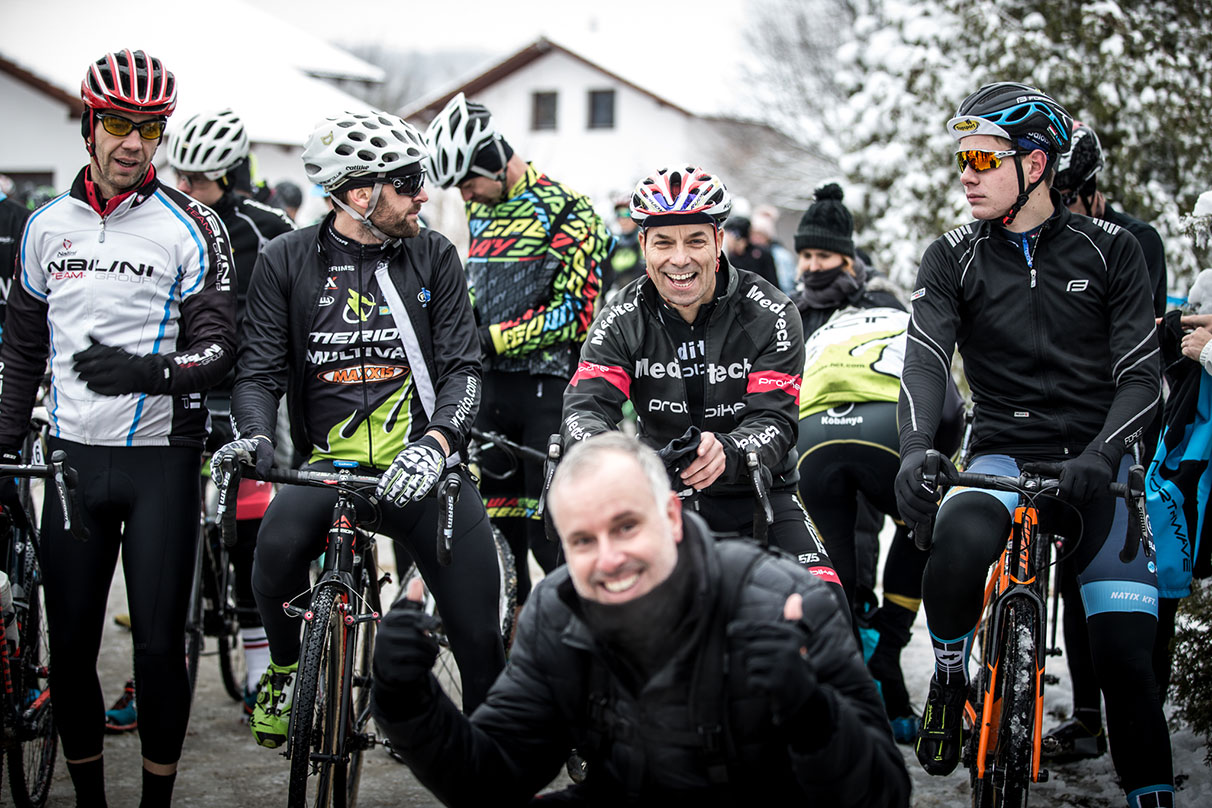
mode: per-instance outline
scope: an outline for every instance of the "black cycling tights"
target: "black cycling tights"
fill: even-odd
[[[456,507],[452,565],[440,566],[436,559],[437,499],[433,494],[402,509],[383,502],[380,507],[382,522],[374,531],[391,537],[397,542],[396,559],[413,558],[437,602],[462,676],[464,709],[469,714],[483,699],[504,664],[504,653],[498,618],[498,568],[490,527],[482,504],[475,496],[461,496]],[[305,606],[309,587],[309,564],[323,552],[337,494],[310,487],[283,485],[266,512],[257,538],[252,583],[275,665],[290,665],[299,659],[302,621],[283,612],[282,603],[292,600]],[[303,468],[332,470],[332,462],[319,462]],[[475,491],[473,483],[465,478],[463,492]],[[359,506],[359,518],[370,517],[363,504]]]
[[[517,602],[522,605],[531,590],[527,553],[529,547],[544,572],[549,572],[563,562],[560,543],[547,539],[542,520],[532,517],[543,487],[543,464],[536,461],[519,461],[504,449],[492,448],[481,455],[481,489],[489,515],[508,543],[515,557],[518,576]],[[476,425],[481,430],[497,432],[518,443],[537,450],[546,455],[550,435],[560,432],[563,394],[568,380],[554,376],[532,376],[526,373],[485,372],[483,376],[483,395]],[[508,475],[499,480],[493,475]]]
[[[1172,782],[1169,734],[1159,702],[1151,658],[1157,619],[1144,612],[1102,612],[1087,619],[1092,659],[1107,706],[1107,725],[1114,765],[1126,793],[1145,786]],[[934,533],[935,541],[923,580],[923,593],[931,634],[949,640],[970,632],[979,619],[987,571],[1004,547],[1011,521],[1005,506],[991,495],[961,492],[939,510]],[[1070,563],[1064,564],[1062,592],[1077,571],[1086,569],[1102,547],[1112,526],[1113,502],[1108,496],[1083,509],[1084,534]]]
[[[150,761],[165,765],[178,762],[188,722],[191,701],[184,656],[184,627],[192,577],[200,504],[200,450],[180,447],[97,447],[50,439],[50,449],[64,449],[80,478],[78,492],[89,537],[84,543],[65,533],[57,497],[47,496],[43,507],[41,557],[48,622],[55,719],[67,760],[78,760],[102,753],[105,704],[96,669],[109,590],[118,554],[122,554],[134,649],[134,664],[142,755]]]

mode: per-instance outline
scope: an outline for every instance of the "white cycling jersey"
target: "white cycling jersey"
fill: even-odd
[[[31,215],[20,245],[20,284],[28,295],[46,306],[52,380],[48,406],[53,435],[84,444],[121,446],[198,444],[206,435],[202,390],[211,385],[215,364],[229,365],[234,343],[234,284],[228,237],[222,222],[210,209],[182,193],[161,185],[150,172],[148,180],[103,217],[91,206],[83,192],[83,171],[72,191],[57,198]],[[95,341],[138,355],[163,354],[171,361],[173,377],[170,395],[101,395],[89,390],[74,370],[74,355]],[[15,381],[23,393],[32,375],[41,376],[44,358],[7,356],[2,370],[5,405]],[[10,322],[6,340],[15,329],[37,333],[37,304],[16,314],[26,322]]]

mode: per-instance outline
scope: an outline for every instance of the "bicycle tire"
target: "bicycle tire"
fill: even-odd
[[[43,808],[47,801],[57,757],[58,742],[51,699],[47,697],[49,669],[49,649],[45,624],[45,605],[41,587],[40,569],[32,544],[26,541],[22,577],[13,595],[21,594],[20,603],[15,596],[14,604],[17,609],[21,654],[18,664],[14,666],[14,685],[18,694],[23,694],[22,703],[27,708],[38,705],[28,720],[23,720],[17,730],[18,743],[8,750],[10,791],[15,805],[21,808]]]
[[[196,691],[199,664],[203,643],[204,632],[203,613],[204,608],[205,562],[205,531],[200,529],[195,552],[194,570],[191,585],[191,593],[187,609],[185,628],[185,658],[191,703]]]
[[[213,578],[216,596],[212,603],[218,648],[220,672],[225,690],[231,699],[238,702],[243,701],[248,679],[247,661],[241,635],[235,593],[235,568],[229,556],[223,551],[219,537],[214,535],[210,546],[211,552],[208,557],[214,572]],[[219,574],[220,564],[226,566],[225,574]]]
[[[518,576],[514,555],[509,545],[498,528],[493,524],[492,529],[493,540],[497,557],[499,586],[498,603],[501,631],[507,655],[512,642],[516,619]]]
[[[346,780],[346,808],[356,808],[357,798],[363,764],[363,754],[370,744],[366,730],[371,721],[371,695],[373,684],[372,667],[377,622],[370,621],[361,625],[359,635],[355,638],[356,648],[353,658],[353,670],[351,678],[350,718],[347,742],[350,758]],[[377,572],[371,559],[363,570],[361,591],[362,597],[372,610],[381,613],[378,592]]]
[[[314,595],[309,610],[312,615],[305,628],[290,724],[290,769],[287,808],[325,808],[344,805],[345,768],[334,761],[340,743],[341,689],[340,684],[345,631],[334,605],[343,594],[336,584],[322,586]],[[312,754],[322,759],[313,761]]]
[[[990,733],[995,733],[996,745],[990,753],[984,780],[976,779],[973,768],[973,805],[977,808],[1026,808],[1031,777],[1031,745],[1034,728],[1035,694],[1037,684],[1035,651],[1036,643],[1034,613],[1023,604],[1011,604],[1005,609],[999,635],[1001,650],[998,668],[1001,674],[996,698],[1000,701],[1000,707],[995,709],[996,725],[990,727]]]

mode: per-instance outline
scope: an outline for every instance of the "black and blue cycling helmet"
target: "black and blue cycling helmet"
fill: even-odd
[[[1071,149],[1073,120],[1067,110],[1041,90],[1017,82],[999,82],[986,85],[967,97],[947,124],[947,129],[957,141],[972,135],[990,135],[1008,140],[1021,155],[1040,149],[1046,156],[1046,169],[1036,181],[1027,183],[1020,159],[1015,156],[1015,165],[1019,182],[1019,195],[1001,221],[1008,226],[1027,202],[1030,194],[1048,175],[1048,170],[1055,167],[1060,157]]]
[[[1000,82],[983,86],[960,104],[955,116],[947,122],[948,131],[958,140],[969,135],[993,135],[1007,139],[1018,148],[1028,151],[1038,148],[1049,154],[1050,163],[1069,150],[1072,139],[1073,119],[1066,109],[1041,90],[1017,82]]]

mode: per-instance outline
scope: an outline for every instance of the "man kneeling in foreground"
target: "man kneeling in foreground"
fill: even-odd
[[[374,659],[374,718],[422,783],[449,806],[525,805],[553,779],[574,746],[588,762],[585,783],[535,798],[537,804],[654,804],[688,796],[698,805],[907,806],[909,778],[838,597],[791,558],[739,541],[716,542],[698,517],[682,510],[662,463],[651,449],[620,433],[605,433],[578,444],[558,467],[547,500],[568,562],[537,585],[521,616],[512,656],[482,705],[467,719],[444,694],[430,672],[439,647],[427,633],[431,620],[415,609],[394,609],[383,620]]]

